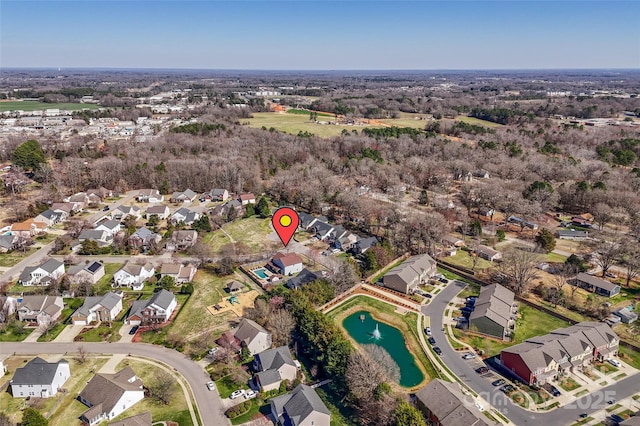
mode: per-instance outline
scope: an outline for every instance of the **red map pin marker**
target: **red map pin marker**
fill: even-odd
[[[272,218],[272,224],[275,230],[285,247],[287,246],[294,234],[299,224],[299,218],[297,213],[294,209],[287,207],[282,207],[275,212]]]

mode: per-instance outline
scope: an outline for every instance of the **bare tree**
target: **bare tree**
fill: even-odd
[[[254,308],[245,308],[243,311],[243,316],[248,319],[250,319],[263,326],[268,322],[271,312],[271,308],[269,304],[263,299],[257,299],[254,304]]]
[[[594,218],[594,222],[597,224],[599,229],[602,230],[606,224],[612,220],[613,216],[613,209],[607,204],[602,202],[598,202],[590,211]]]
[[[273,343],[276,347],[288,345],[291,341],[292,332],[296,324],[295,320],[289,312],[283,309],[276,309],[268,318],[267,328],[272,332],[272,339]]]
[[[626,281],[625,280],[626,287],[629,287],[632,280],[640,274],[640,249],[637,243],[629,239],[624,242],[622,247],[623,255],[623,259],[625,267]]]
[[[86,362],[87,354],[86,349],[82,346],[79,347],[75,357],[74,358],[79,364],[83,364]]]
[[[339,262],[337,267],[329,279],[330,284],[334,286],[336,295],[339,295],[346,291],[355,285],[358,281],[358,277],[353,267],[350,263],[344,262]]]
[[[619,242],[613,241],[604,241],[599,242],[597,246],[597,254],[595,257],[595,261],[597,265],[601,268],[602,272],[602,277],[604,277],[612,266],[614,265],[616,261],[622,254],[622,248]]]
[[[174,395],[175,389],[176,379],[169,373],[163,370],[160,370],[155,373],[151,381],[146,385],[150,396],[159,402],[166,405],[170,403],[173,393]]]
[[[196,266],[200,266],[205,265],[210,262],[210,260],[213,254],[212,250],[210,246],[199,239],[193,246],[189,248],[188,253],[197,259]]]
[[[400,370],[398,365],[388,352],[381,346],[374,344],[363,345],[363,349],[367,352],[373,362],[379,365],[385,373],[385,376],[394,381],[398,382],[400,378]]]
[[[38,329],[42,335],[46,336],[58,323],[58,321],[48,316],[46,316],[41,319],[38,326]]]
[[[551,299],[555,308],[562,299],[564,286],[567,285],[567,276],[562,272],[558,272],[553,275],[550,281],[554,290]]]
[[[375,362],[366,354],[356,351],[354,351],[349,358],[347,366],[346,381],[350,392],[359,400],[371,398],[373,390],[381,383],[385,381],[385,373],[380,364]]]
[[[539,254],[527,248],[513,248],[505,252],[502,262],[499,267],[500,270],[508,279],[514,292],[518,295],[523,295],[527,293],[532,280],[537,277],[535,266],[538,261]]]
[[[8,416],[8,415],[4,413],[0,413],[0,426],[16,426],[16,423],[11,420]]]

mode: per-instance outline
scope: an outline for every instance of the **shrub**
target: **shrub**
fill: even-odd
[[[233,419],[240,416],[244,414],[250,410],[252,405],[252,400],[247,400],[237,405],[232,407],[227,410],[226,414],[228,418]]]

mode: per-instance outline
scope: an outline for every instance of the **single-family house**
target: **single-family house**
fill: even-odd
[[[272,263],[276,268],[278,273],[282,275],[292,275],[302,271],[303,265],[302,258],[297,254],[293,252],[287,253],[278,252],[274,255],[272,259]]]
[[[465,245],[464,239],[458,237],[450,234],[449,234],[442,237],[441,242],[444,246],[459,247],[461,247]]]
[[[84,192],[90,197],[95,196],[102,200],[107,199],[105,198],[113,197],[113,191],[108,189],[104,187],[99,187],[101,188],[94,188],[88,189]]]
[[[491,218],[495,214],[495,210],[493,208],[487,207],[481,207],[477,209],[477,214],[480,216],[487,218]]]
[[[193,230],[179,230],[173,232],[170,239],[166,242],[166,248],[173,251],[178,250],[185,250],[191,247],[196,243],[198,235],[197,231]]]
[[[144,393],[143,382],[136,376],[134,371],[129,366],[114,374],[98,373],[93,376],[78,396],[78,400],[89,407],[80,417],[81,420],[87,423],[91,426],[98,424],[105,420],[110,420],[116,417],[144,398]]]
[[[331,423],[331,415],[329,410],[312,387],[304,384],[300,384],[289,393],[272,398],[270,403],[272,416],[275,424],[297,426],[329,426]]]
[[[325,240],[329,238],[334,228],[333,226],[326,222],[316,221],[308,229],[315,234],[316,237],[320,240]]]
[[[229,348],[236,350],[246,347],[252,355],[257,354],[271,348],[272,344],[272,337],[271,333],[255,322],[249,319],[243,318],[237,327],[225,332],[217,341],[220,346]]]
[[[164,196],[161,195],[158,190],[152,189],[141,189],[135,199],[139,202],[156,203],[160,203],[164,201]]]
[[[71,320],[74,325],[88,325],[93,322],[110,322],[115,321],[117,317],[123,308],[122,303],[122,292],[109,292],[102,296],[90,296],[85,298],[83,305],[72,314]]]
[[[235,280],[228,282],[226,286],[225,285],[225,290],[232,294],[240,292],[244,288],[243,284]]]
[[[17,310],[18,320],[38,325],[45,324],[49,324],[53,321],[57,320],[60,316],[64,307],[63,299],[59,296],[39,295],[27,295],[22,297],[22,300],[18,302]]]
[[[134,416],[128,417],[119,421],[109,423],[108,426],[152,426],[152,415],[150,411],[148,411]]]
[[[114,236],[103,230],[89,229],[84,229],[78,237],[78,241],[81,242],[88,240],[97,242],[100,247],[104,246],[109,245],[113,242],[113,237]]]
[[[67,275],[71,283],[76,284],[83,282],[88,282],[95,285],[105,274],[105,268],[103,263],[96,261],[87,261],[87,262],[74,265],[69,268],[67,272]]]
[[[190,264],[186,265],[179,263],[164,263],[161,265],[160,272],[161,278],[164,278],[165,276],[169,276],[173,278],[176,284],[180,284],[187,283],[192,281],[197,271],[196,267]]]
[[[355,234],[350,232],[346,232],[343,236],[334,240],[333,245],[337,248],[346,252],[352,249],[354,245],[360,238],[359,236]]]
[[[183,223],[186,225],[191,225],[200,218],[200,214],[196,212],[190,210],[184,207],[182,207],[173,214],[170,219],[171,223],[176,224]]]
[[[256,373],[254,377],[257,386],[264,392],[278,388],[283,380],[287,380],[291,383],[296,379],[298,368],[291,356],[288,346],[282,346],[280,347],[266,350],[255,355],[254,360],[254,369]]]
[[[18,284],[25,286],[32,286],[49,285],[51,279],[56,280],[63,276],[65,272],[64,263],[52,258],[50,258],[38,266],[32,267],[25,267],[19,277]]]
[[[224,205],[219,205],[210,210],[209,214],[212,216],[224,216],[224,217],[228,216],[231,209],[234,209],[237,216],[242,216],[244,209],[242,203],[236,199],[227,201]]]
[[[588,238],[588,231],[581,231],[570,228],[572,229],[560,230],[556,231],[556,237],[560,239],[573,240],[584,240]]]
[[[63,214],[64,217],[68,217],[73,214],[79,211],[77,210],[76,209],[76,205],[73,203],[65,202],[61,202],[63,203],[52,203],[50,209],[56,212]]]
[[[127,243],[130,248],[133,249],[143,250],[144,251],[149,249],[152,244],[159,244],[162,239],[160,235],[153,232],[145,227],[143,227],[138,229],[128,238]]]
[[[146,211],[147,219],[148,219],[152,216],[156,216],[161,220],[167,219],[169,217],[170,211],[169,207],[165,205],[155,205],[147,208]]]
[[[116,220],[124,220],[126,217],[131,216],[137,220],[142,217],[142,211],[139,207],[135,206],[127,206],[121,205],[114,209],[112,213],[112,218]]]
[[[304,285],[317,280],[321,278],[321,276],[314,272],[313,272],[306,268],[304,268],[299,274],[294,277],[290,278],[284,285],[290,289],[299,289]]]
[[[13,377],[10,381],[13,398],[18,397],[47,398],[55,396],[65,383],[70,377],[70,373],[69,362],[63,359],[57,362],[47,362],[41,358],[36,357],[22,367],[16,369]]]
[[[107,233],[111,237],[112,237],[119,233],[122,229],[120,221],[115,219],[111,220],[101,221],[94,229],[99,231],[103,231]]]
[[[131,263],[129,262],[122,266],[119,270],[115,272],[113,277],[115,285],[121,287],[126,286],[138,291],[143,289],[145,281],[150,278],[155,274],[155,269],[153,265],[149,263],[142,265]]]
[[[476,178],[485,179],[489,179],[490,175],[489,172],[483,169],[480,169],[473,172],[473,177]]]
[[[531,222],[519,217],[514,216],[510,216],[507,220],[507,222],[520,226],[522,228],[528,228],[533,230],[537,230],[538,228],[538,224]]]
[[[256,203],[256,199],[254,194],[252,193],[244,193],[239,195],[238,200],[243,206],[249,204],[254,204]]]
[[[44,232],[49,228],[45,223],[41,222],[34,221],[34,219],[28,219],[22,222],[12,224],[10,229],[11,233],[23,238],[30,238],[42,232]]]
[[[210,192],[211,200],[214,201],[226,201],[229,197],[229,192],[225,189],[212,189]]]
[[[638,319],[638,315],[633,309],[633,305],[625,307],[621,308],[613,312],[613,316],[614,315],[620,318],[622,323],[628,324],[632,324],[634,322]]]
[[[319,218],[317,218],[310,214],[303,212],[298,212],[299,222],[299,228],[305,230],[309,229]],[[327,219],[322,217],[322,221],[327,221]]]
[[[609,281],[584,273],[579,273],[575,280],[577,285],[592,292],[602,296],[611,297],[619,294],[621,289],[620,285],[612,283]]]
[[[179,192],[174,192],[170,198],[170,202],[175,203],[183,202],[188,203],[192,202],[196,199],[197,195],[197,193],[196,193],[190,189],[187,189],[187,190]]]
[[[6,253],[15,249],[16,248],[16,244],[19,238],[16,234],[6,234],[1,236],[0,237],[0,253]]]
[[[515,326],[515,313],[514,301],[515,293],[499,284],[492,284],[481,288],[480,293],[475,302],[474,308],[469,317],[469,328],[473,331],[506,340],[511,333],[512,328]]]
[[[418,287],[418,285],[434,275],[436,271],[436,263],[433,258],[427,254],[424,254],[411,257],[399,265],[391,269],[384,275],[382,280],[384,286],[391,289],[402,293],[409,294]]]
[[[86,193],[78,193],[71,196],[64,198],[63,201],[72,203],[75,205],[74,209],[80,211],[84,210],[89,204],[90,200]]]
[[[582,322],[569,327],[555,330],[546,335],[533,337],[522,343],[503,349],[500,356],[500,364],[525,383],[532,385],[541,385],[547,383],[558,376],[558,374],[576,367],[581,368],[596,359],[601,360],[609,357],[617,352],[619,344],[619,338],[605,322]]]
[[[463,393],[458,383],[450,383],[440,379],[435,379],[415,393],[417,407],[427,419],[430,425],[445,426],[488,426],[489,424],[484,416],[475,405],[471,397]]]
[[[49,227],[53,226],[67,218],[66,215],[61,211],[56,211],[49,209],[47,209],[36,216],[34,219],[35,222],[40,222],[45,224]]]
[[[369,237],[365,238],[359,238],[352,247],[352,252],[356,255],[361,255],[363,254],[378,243],[378,239],[375,237]]]
[[[141,325],[156,324],[166,322],[170,319],[177,305],[177,301],[174,294],[166,289],[162,289],[154,294],[149,300],[140,300],[134,301],[129,314],[126,320],[127,324],[136,325]]]
[[[502,259],[502,253],[489,247],[482,245],[478,245],[475,249],[476,255],[481,258],[492,262],[498,260]]]

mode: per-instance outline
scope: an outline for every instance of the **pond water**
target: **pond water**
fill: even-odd
[[[400,369],[400,379],[399,384],[404,387],[412,387],[417,385],[424,380],[424,375],[417,365],[414,357],[407,349],[403,335],[398,329],[382,322],[378,322],[372,318],[370,313],[366,311],[360,311],[351,315],[344,319],[342,324],[345,329],[354,340],[360,344],[375,344],[384,348],[391,356],[398,365]],[[359,318],[364,315],[364,322]],[[376,338],[379,333],[380,338]],[[375,332],[377,326],[378,332]]]

